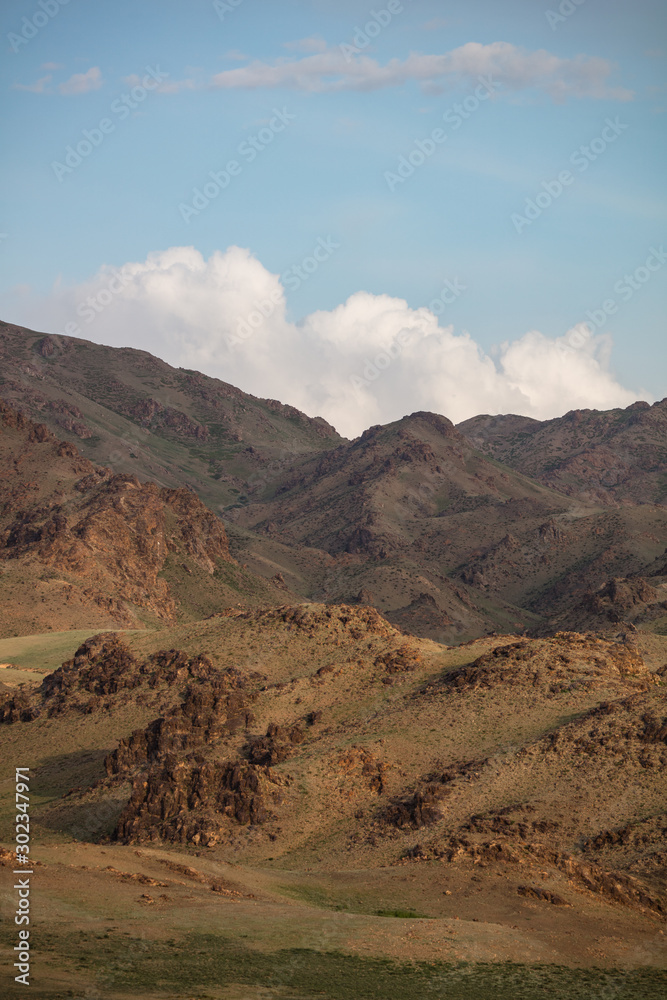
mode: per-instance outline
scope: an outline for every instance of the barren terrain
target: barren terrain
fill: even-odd
[[[43,998],[413,998],[659,998],[667,988],[667,508],[657,486],[664,462],[663,403],[543,423],[482,416],[457,429],[445,417],[420,412],[347,443],[322,421],[142,355],[3,326],[0,413],[0,837],[6,888],[14,877],[15,767],[30,767],[33,993]],[[631,459],[636,434],[651,438],[641,458]],[[561,459],[547,470],[537,458],[549,449]],[[11,955],[15,930],[10,918],[2,931]],[[612,482],[610,453],[626,470]]]

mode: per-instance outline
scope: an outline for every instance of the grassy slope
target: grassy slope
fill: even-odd
[[[94,632],[89,629],[81,629],[59,632],[52,632],[4,639],[0,639],[0,662],[15,664],[27,670],[37,670],[43,673],[51,672],[72,656],[79,645]],[[122,631],[127,635],[132,633]]]
[[[89,460],[172,487],[188,482],[215,512],[243,501],[243,478],[260,483],[270,480],[277,470],[297,457],[337,445],[341,439],[331,430],[322,433],[320,427],[295,409],[254,397],[211,377],[174,368],[143,351],[105,347],[82,340],[70,340],[71,348],[62,350],[57,337],[55,353],[45,358],[36,350],[45,335],[0,322],[0,369],[0,394],[9,402],[18,401],[34,419],[45,422],[57,436],[72,439]],[[129,412],[137,403],[153,400],[208,428],[209,436],[203,440],[153,420],[145,427],[146,420]],[[82,438],[58,424],[63,415],[48,407],[59,400],[79,409],[92,436]],[[39,378],[25,374],[26,364]],[[249,443],[255,447],[255,453],[246,451]]]
[[[424,665],[392,686],[374,682],[367,666],[369,636],[352,637],[336,623],[297,630],[270,617],[250,619],[239,614],[127,637],[137,655],[172,647],[209,654],[217,664],[262,671],[271,685],[254,706],[253,733],[264,733],[268,721],[289,722],[318,707],[324,711],[323,727],[277,770],[294,776],[291,797],[268,838],[262,830],[239,829],[229,844],[206,850],[149,845],[138,848],[91,842],[112,829],[124,796],[60,799],[73,784],[87,785],[102,775],[102,759],[119,737],[155,717],[155,709],[130,700],[107,712],[39,720],[28,725],[3,727],[2,814],[8,818],[12,766],[28,762],[33,769],[33,843],[40,862],[35,931],[39,944],[42,995],[57,997],[94,985],[102,996],[262,997],[269,988],[279,997],[414,997],[417,984],[425,995],[467,998],[540,996],[579,997],[658,997],[665,972],[637,966],[663,966],[667,961],[660,921],[611,904],[569,884],[561,874],[526,855],[520,865],[427,862],[397,865],[400,855],[425,832],[410,830],[372,840],[372,821],[382,803],[345,761],[356,746],[366,748],[389,763],[387,799],[408,789],[437,762],[490,759],[493,763],[451,799],[445,826],[489,807],[529,797],[542,817],[573,803],[573,782],[591,788],[590,830],[637,810],[653,809],[650,786],[628,787],[620,798],[600,767],[593,782],[581,762],[579,776],[566,764],[517,768],[516,751],[623,688],[603,684],[591,693],[572,691],[546,699],[533,689],[423,697],[425,686],[505,640],[489,639],[451,650],[419,640]],[[571,905],[563,909],[516,896],[520,882],[542,885],[565,896]],[[340,670],[313,684],[314,672],[325,663]],[[652,659],[660,661],[659,637],[650,637]],[[139,943],[132,952],[123,947],[126,933]],[[1,834],[8,843],[12,825],[4,821]],[[403,968],[391,963],[407,958],[415,963]],[[190,876],[168,865],[187,865]],[[587,803],[575,805],[586,816]]]

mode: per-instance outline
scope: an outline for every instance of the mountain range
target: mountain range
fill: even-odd
[[[401,628],[442,642],[460,642],[497,630],[537,633],[615,611],[633,621],[642,614],[659,628],[667,626],[664,585],[667,527],[667,399],[652,406],[639,402],[623,410],[570,412],[561,418],[542,422],[519,416],[477,417],[456,427],[441,414],[415,413],[391,424],[370,428],[354,441],[343,440],[328,423],[273,400],[262,400],[199,373],[174,368],[144,352],[40,334],[4,323],[0,328],[0,393],[6,404],[74,446],[88,462],[163,490],[187,490],[223,521],[231,556],[264,587],[283,589],[301,599],[368,603]],[[596,604],[593,595],[628,577],[650,581],[629,609]],[[104,486],[105,490],[122,488],[118,479]]]
[[[346,441],[327,422],[129,348],[119,349],[2,324],[0,330],[0,711],[2,843],[12,847],[15,762],[31,767],[33,860],[41,894],[35,932],[51,982],[44,997],[149,995],[251,997],[385,997],[448,996],[662,997],[666,962],[667,839],[667,400],[604,412],[579,410],[545,422],[514,415],[476,417],[456,426],[443,415],[420,411]],[[3,848],[0,863],[9,873],[15,855]]]

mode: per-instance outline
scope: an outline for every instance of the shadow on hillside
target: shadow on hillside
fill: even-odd
[[[54,755],[44,760],[37,770],[34,791],[52,799],[36,816],[40,824],[49,829],[65,833],[78,840],[96,841],[111,833],[129,796],[129,786],[123,785],[111,792],[104,790],[91,790],[91,786],[106,775],[103,762],[108,750],[82,750],[64,754]]]

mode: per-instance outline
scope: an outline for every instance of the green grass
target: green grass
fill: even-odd
[[[24,668],[41,670],[48,672],[55,670],[66,660],[72,657],[79,645],[88,638],[104,629],[91,628],[59,632],[51,632],[0,640],[0,662],[9,662]],[[133,635],[137,630],[119,630]]]
[[[306,1000],[412,1000],[416,997],[447,1000],[533,1000],[662,1000],[667,990],[667,972],[649,968],[627,970],[575,969],[561,966],[478,963],[404,962],[307,949],[288,949],[267,953],[243,948],[224,937],[191,933],[180,941],[154,942],[134,932],[84,931],[62,934],[35,928],[40,947],[32,971],[32,992],[39,997],[47,984],[40,980],[41,955],[47,956],[67,969],[95,995],[112,1000],[117,995],[194,998],[219,997],[224,986],[244,986],[246,997],[265,996],[254,989],[270,990],[272,996]],[[51,991],[47,995],[54,1000],[79,993]]]
[[[341,895],[334,899],[331,894],[321,887],[310,885],[291,884],[279,886],[280,890],[285,895],[319,908],[342,912],[372,915],[390,918],[411,919],[433,919],[428,915],[412,909],[390,908],[375,910],[361,898],[357,896]]]

